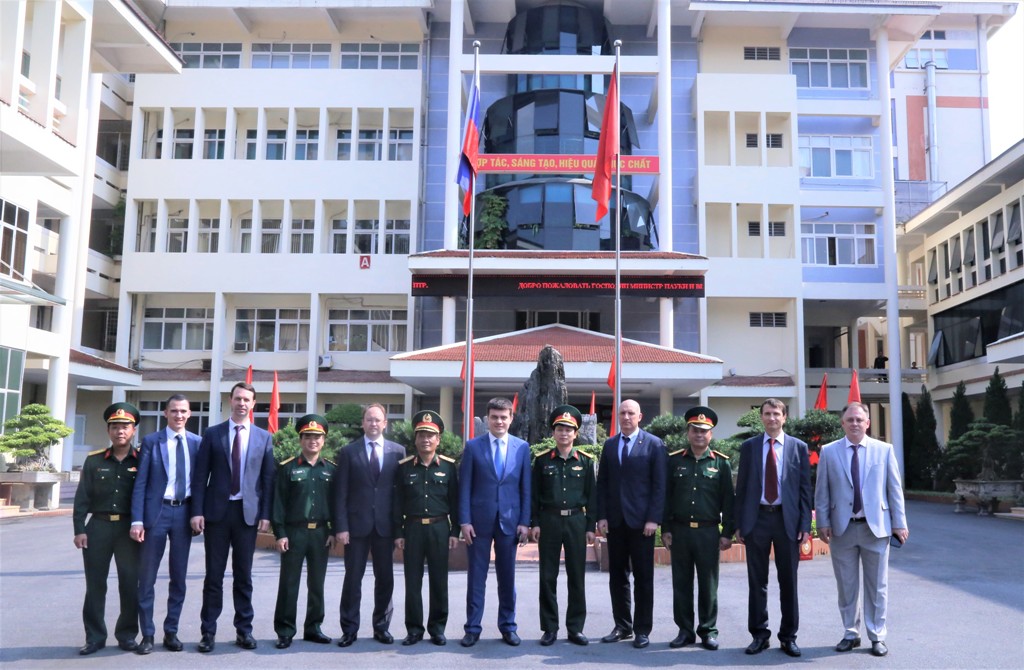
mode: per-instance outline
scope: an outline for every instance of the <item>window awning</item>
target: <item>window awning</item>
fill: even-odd
[[[16,304],[35,306],[62,306],[66,304],[66,300],[57,296],[50,294],[35,286],[8,278],[0,276],[0,304]]]

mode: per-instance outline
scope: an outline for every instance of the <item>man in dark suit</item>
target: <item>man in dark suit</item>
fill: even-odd
[[[374,581],[373,638],[384,645],[394,642],[389,627],[393,612],[393,557],[394,525],[392,510],[394,481],[399,461],[405,457],[405,449],[400,445],[382,437],[387,425],[385,408],[379,404],[370,404],[364,411],[362,420],[363,436],[347,445],[338,452],[336,474],[332,495],[334,526],[336,543],[344,546],[345,573],[340,606],[341,637],[337,646],[348,647],[356,640],[360,622],[360,609],[363,579],[369,554],[372,554]]]
[[[799,620],[797,576],[800,544],[810,539],[812,501],[808,449],[805,443],[782,432],[787,415],[785,402],[770,397],[761,404],[761,419],[766,431],[745,441],[741,446],[735,505],[737,540],[745,544],[748,579],[748,629],[753,639],[745,651],[749,654],[757,654],[770,646],[771,632],[768,628],[767,591],[770,553],[773,547],[780,593],[781,622],[778,634],[782,649],[789,656],[798,657],[802,654],[796,643]]]
[[[190,526],[192,489],[191,481],[200,441],[199,436],[186,430],[186,425],[191,415],[190,404],[185,395],[175,394],[166,401],[164,411],[167,427],[142,438],[139,471],[135,481],[132,503],[131,538],[141,544],[139,584],[139,615],[142,639],[136,652],[145,656],[153,651],[155,631],[154,617],[155,585],[157,574],[168,540],[170,541],[167,613],[163,623],[163,646],[171,651],[181,651],[183,646],[177,635],[179,620],[185,597],[187,567],[193,534]]]
[[[609,556],[609,585],[614,623],[612,632],[602,638],[602,642],[616,642],[634,637],[634,648],[647,648],[653,623],[654,542],[656,529],[662,520],[666,485],[667,454],[661,439],[638,428],[642,417],[639,404],[633,400],[624,400],[618,410],[620,433],[605,441],[600,461],[597,483],[597,530],[606,537]],[[631,591],[628,576],[632,570],[636,594],[635,611],[630,613]]]
[[[255,401],[255,390],[249,383],[240,382],[231,387],[231,415],[229,420],[205,430],[197,455],[192,484],[192,530],[197,533],[205,532],[206,571],[201,612],[201,640],[197,649],[204,653],[213,651],[218,619],[223,608],[223,582],[229,551],[232,557],[233,595],[235,612],[236,644],[245,649],[256,649],[257,643],[252,634],[252,566],[257,533],[267,531],[270,525],[275,467],[271,434],[250,423],[249,417]]]
[[[508,433],[512,418],[512,403],[506,398],[493,398],[488,402],[487,411],[488,433],[466,443],[460,468],[459,519],[468,554],[467,617],[462,646],[471,647],[480,639],[487,575],[493,543],[499,603],[498,626],[504,642],[512,647],[520,644],[515,617],[516,594],[514,581],[517,543],[526,541],[531,511],[531,451],[526,442]]]

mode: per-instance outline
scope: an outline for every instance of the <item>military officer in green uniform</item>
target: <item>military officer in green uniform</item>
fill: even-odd
[[[547,647],[555,642],[559,626],[558,620],[557,583],[561,553],[564,548],[568,595],[566,622],[569,641],[582,646],[589,642],[583,631],[587,611],[585,589],[586,546],[594,541],[596,518],[596,476],[592,457],[573,446],[583,419],[580,411],[572,405],[563,405],[554,409],[549,418],[557,447],[540,454],[534,460],[532,478],[532,495],[531,536],[539,545],[539,590],[540,622],[543,633],[539,644]]]
[[[680,634],[670,642],[670,648],[681,648],[695,642],[698,634],[704,649],[718,650],[717,595],[719,572],[719,552],[730,547],[735,528],[733,512],[734,491],[731,467],[727,456],[709,448],[718,415],[710,408],[698,406],[685,413],[689,448],[671,453],[668,459],[665,516],[662,528],[663,544],[670,549],[673,581],[673,615]],[[699,624],[694,627],[693,584],[695,570],[697,575]]]
[[[448,617],[448,569],[449,551],[457,546],[460,526],[458,522],[458,488],[457,468],[453,459],[436,453],[444,427],[443,421],[434,411],[420,411],[412,419],[417,454],[401,459],[395,479],[393,510],[396,548],[404,552],[405,597],[405,621],[407,635],[401,644],[409,647],[423,639],[425,629],[433,644],[440,646],[446,645],[445,629]],[[429,609],[426,630],[423,625],[422,585],[425,562],[429,573]]]
[[[114,632],[120,649],[133,652],[138,646],[135,638],[139,631],[137,600],[139,544],[130,538],[131,498],[139,463],[138,452],[132,444],[140,413],[132,404],[122,402],[110,405],[103,413],[112,446],[89,453],[84,463],[73,507],[74,545],[83,552],[86,590],[83,612],[86,643],[78,652],[82,655],[93,654],[106,646],[107,631],[104,616],[108,577],[111,559],[115,561],[118,579],[120,609]]]
[[[308,413],[296,422],[302,453],[279,464],[276,476],[271,522],[281,556],[281,566],[274,622],[278,650],[289,647],[296,632],[297,604],[304,561],[307,569],[307,603],[302,640],[323,644],[331,643],[331,639],[320,630],[325,616],[324,587],[329,551],[334,542],[330,513],[329,494],[336,465],[320,455],[328,429],[327,420],[322,416]]]

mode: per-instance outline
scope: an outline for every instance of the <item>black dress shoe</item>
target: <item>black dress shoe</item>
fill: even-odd
[[[792,657],[800,657],[802,652],[794,640],[782,641],[781,646],[783,652]]]
[[[462,647],[472,647],[478,642],[479,638],[479,633],[469,633],[467,632],[462,639],[460,643]]]
[[[140,655],[148,655],[154,650],[154,636],[143,636],[141,641],[138,645],[136,652]]]
[[[611,643],[629,639],[633,637],[633,632],[617,626],[607,635],[600,640],[604,643]]]
[[[236,634],[236,639],[235,644],[240,647],[247,650],[252,650],[257,648],[257,640],[249,633],[239,633]]]
[[[183,650],[183,644],[175,633],[166,633],[163,639],[163,646],[168,650],[174,652],[179,652]]]
[[[556,641],[557,637],[557,631],[545,631],[542,636],[539,642],[541,646],[551,646]]]
[[[439,634],[433,635],[433,633],[430,637],[430,642],[437,646],[444,646],[447,644],[447,640],[444,634]]]
[[[696,639],[695,636],[682,632],[680,632],[673,640],[669,642],[669,647],[675,649],[682,648],[694,643]]]
[[[373,635],[373,639],[377,641],[382,644],[392,644],[394,640],[393,636],[386,630],[380,631],[374,631]]]
[[[319,631],[308,633],[303,634],[303,640],[320,644],[328,644],[333,640],[328,636]]]
[[[887,647],[883,641],[879,641],[872,642],[871,654],[875,656],[880,657],[886,656],[888,652]]]
[[[343,633],[341,637],[337,643],[337,646],[342,647],[346,647],[350,646],[355,642],[357,638],[357,634],[354,632],[350,633]]]
[[[88,642],[79,649],[79,654],[84,656],[86,655],[90,655],[94,653],[105,648],[105,642]]]
[[[419,642],[423,639],[423,634],[421,633],[414,634],[410,633],[404,638],[402,642],[402,646],[410,646],[415,644]]]
[[[589,643],[589,639],[581,632],[569,632],[568,637],[569,641],[576,645],[583,646],[587,646]]]
[[[138,650],[138,643],[133,639],[129,640],[123,640],[118,642],[118,645],[121,650],[130,652]]]
[[[502,634],[502,640],[507,644],[511,646],[519,646],[521,643],[521,639],[515,631],[508,631],[503,633]]]
[[[213,634],[203,634],[198,645],[198,651],[201,653],[207,653],[212,651],[215,647],[215,639]]]
[[[861,647],[861,637],[856,638],[843,638],[834,648],[836,652],[848,652],[855,648]]]
[[[633,641],[633,647],[639,649],[646,648],[649,644],[649,639],[648,635],[644,634],[636,634],[635,638]]]
[[[716,637],[706,637],[701,639],[701,645],[704,649],[712,651],[717,651],[719,648],[719,643]]]
[[[749,655],[757,654],[770,647],[770,641],[766,638],[756,638],[745,648],[745,653]]]
[[[292,641],[292,637],[284,636],[279,636],[275,645],[276,649],[285,649],[291,646]]]

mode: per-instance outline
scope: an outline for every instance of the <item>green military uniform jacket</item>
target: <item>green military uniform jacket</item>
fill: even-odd
[[[727,456],[709,448],[698,460],[688,448],[669,454],[667,473],[665,519],[661,531],[671,533],[691,527],[700,527],[713,523],[722,526],[719,536],[731,538],[735,532],[734,505],[734,489],[731,466]]]
[[[78,535],[86,533],[86,517],[91,513],[122,515],[123,519],[130,520],[131,508],[131,498],[138,469],[139,461],[137,448],[130,448],[125,458],[118,462],[113,453],[113,447],[92,452],[88,455],[83,466],[78,487],[76,491],[73,509],[74,534]]]
[[[539,454],[534,460],[532,478],[533,495],[531,497],[531,526],[539,525],[541,512],[549,510],[575,510],[584,509],[586,515],[585,532],[594,532],[596,523],[596,478],[593,460],[590,455],[574,447],[565,459],[560,457],[557,447]]]
[[[304,525],[310,523],[325,523],[330,533],[332,528],[330,492],[335,473],[335,464],[321,456],[313,465],[300,455],[286,460],[279,465],[275,481],[275,492],[271,517],[273,531],[276,539],[288,538],[287,526],[292,525]]]
[[[454,459],[436,453],[434,459],[428,464],[421,463],[417,455],[408,456],[400,461],[395,481],[393,508],[395,534],[395,538],[404,538],[404,526],[407,517],[426,518],[448,516],[451,527],[450,535],[457,538],[460,528],[457,517],[459,491],[457,469]]]

